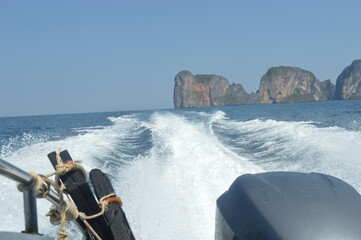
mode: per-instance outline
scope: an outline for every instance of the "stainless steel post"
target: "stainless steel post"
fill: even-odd
[[[24,206],[25,226],[25,232],[27,233],[38,234],[38,227],[37,210],[36,193],[34,189],[30,189],[32,190],[27,190],[23,192]]]
[[[24,191],[24,204],[25,222],[25,226],[27,233],[29,229],[30,233],[37,233],[38,229],[37,219],[36,196],[37,192],[34,189],[30,190]],[[20,184],[28,185],[32,182],[32,177],[28,173],[17,167],[0,158],[0,174]],[[60,208],[60,202],[58,194],[55,191],[51,190],[50,191],[45,198],[54,205],[58,208]],[[85,236],[86,234],[85,230],[75,221],[74,222]],[[43,191],[47,188],[46,184],[43,184]]]
[[[38,234],[37,208],[36,203],[36,194],[35,190],[31,189],[32,190],[25,190],[23,193],[24,204],[25,224],[25,233],[31,233]],[[24,171],[1,159],[0,160],[0,174],[1,174],[21,184],[25,185],[30,183],[32,179],[30,175]]]

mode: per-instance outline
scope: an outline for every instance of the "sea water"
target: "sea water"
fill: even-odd
[[[108,174],[118,195],[123,199],[125,212],[136,239],[214,239],[216,200],[230,185],[236,177],[243,174],[270,171],[320,172],[340,177],[361,192],[361,101],[334,101],[332,102],[321,102],[263,105],[252,105],[209,108],[100,113],[0,118],[0,157],[25,170],[44,174],[53,171],[46,154],[61,148],[68,150],[75,160],[83,160],[83,166],[88,170],[99,168]],[[0,176],[0,231],[20,231],[24,229],[22,194],[17,191],[14,183]],[[41,233],[52,236],[56,235],[58,227],[50,224],[44,215],[50,206],[46,200],[38,199],[39,225]],[[70,226],[71,239],[80,239],[80,235]]]

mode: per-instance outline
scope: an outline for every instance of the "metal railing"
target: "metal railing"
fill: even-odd
[[[36,201],[36,195],[44,192],[47,188],[46,184],[43,183],[42,189],[37,192],[33,189],[23,191],[24,206],[25,226],[25,233],[38,234],[37,208]],[[0,174],[20,184],[26,185],[30,185],[32,183],[33,179],[30,174],[2,159],[0,159]],[[45,198],[58,208],[60,207],[59,196],[55,191],[51,190],[50,191]]]

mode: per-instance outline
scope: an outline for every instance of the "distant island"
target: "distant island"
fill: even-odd
[[[201,107],[252,104],[263,104],[312,101],[346,100],[351,99],[361,99],[361,60],[355,60],[343,70],[336,80],[336,85],[329,80],[319,81],[312,72],[296,67],[281,66],[277,67],[272,67],[261,77],[259,90],[255,93],[247,93],[241,84],[230,83],[227,79],[221,76],[213,74],[200,74],[194,75],[188,71],[182,71],[177,74],[175,78],[175,84],[173,98],[175,108]]]

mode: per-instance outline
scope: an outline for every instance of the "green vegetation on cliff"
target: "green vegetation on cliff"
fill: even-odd
[[[245,104],[245,100],[242,99],[242,98],[235,96],[230,95],[226,95],[223,100],[226,106],[227,105],[234,105]]]
[[[282,102],[304,102],[315,101],[315,99],[313,95],[311,94],[292,94],[282,99]]]
[[[353,94],[355,95],[353,95],[348,99],[353,100],[361,100],[361,95]]]

